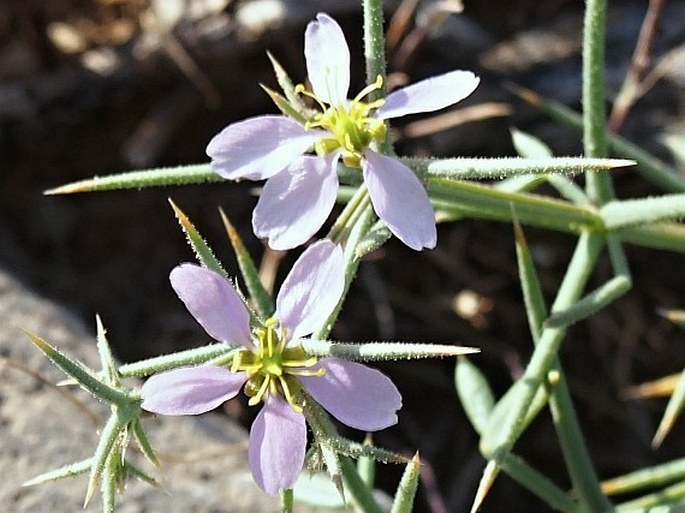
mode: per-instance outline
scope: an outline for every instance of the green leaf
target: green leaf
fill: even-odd
[[[519,223],[514,224],[515,231],[516,249],[519,276],[525,304],[529,327],[534,341],[537,342],[541,336],[543,323],[547,316],[547,308],[542,291],[538,276],[535,268],[532,256],[523,231]]]
[[[59,368],[69,376],[76,380],[80,386],[97,398],[111,404],[122,405],[128,404],[134,399],[128,394],[121,390],[111,387],[96,377],[93,372],[89,370],[82,364],[78,361],[70,358],[53,347],[44,340],[36,335],[24,330],[34,345],[38,348]]]
[[[303,472],[300,475],[293,488],[294,496],[296,501],[317,507],[329,509],[341,509],[347,507],[334,483],[327,476],[318,473],[310,474]]]
[[[660,446],[666,436],[670,431],[678,417],[685,407],[685,369],[678,380],[673,393],[668,402],[667,406],[656,433],[652,441],[652,446],[656,448]]]
[[[120,383],[116,363],[112,354],[106,335],[106,331],[102,323],[100,316],[96,314],[96,326],[97,332],[96,336],[98,355],[99,353],[102,369],[105,374],[108,384],[114,387],[118,387]]]
[[[223,223],[236,256],[239,267],[250,297],[260,318],[265,320],[271,317],[275,310],[273,300],[262,284],[259,272],[241,238],[239,234],[223,210],[224,209],[220,209],[220,213]]]
[[[683,501],[685,498],[685,481],[683,481],[658,491],[620,504],[614,508],[617,513],[656,511],[666,513],[680,513],[683,509]]]
[[[664,310],[659,310],[659,314],[674,324],[682,329],[685,329],[685,310]]]
[[[91,457],[77,462],[65,465],[57,469],[41,474],[22,484],[25,487],[33,486],[44,483],[83,474],[90,470],[93,460]]]
[[[623,475],[602,482],[602,490],[605,494],[612,495],[631,493],[645,489],[661,487],[676,481],[685,479],[685,458],[681,458],[661,464],[645,468]]]
[[[380,220],[375,223],[361,240],[360,240],[355,249],[355,258],[361,259],[368,254],[381,248],[392,236],[392,234],[385,224]]]
[[[435,344],[397,342],[378,342],[352,343],[322,340],[303,339],[301,344],[308,355],[320,358],[335,357],[353,361],[379,361],[413,359],[456,356],[481,352],[478,348],[459,346]]]
[[[485,427],[494,407],[495,402],[494,395],[485,377],[476,366],[471,363],[466,357],[459,357],[455,369],[455,384],[458,395],[465,412],[475,431],[480,435]]]
[[[543,141],[532,135],[512,127],[510,130],[514,147],[516,151],[521,157],[528,158],[549,158],[553,157],[553,152]]]
[[[500,158],[453,158],[445,159],[405,158],[401,159],[404,163],[417,172],[426,179],[435,178],[454,180],[465,180],[486,179],[499,180],[509,177],[524,175],[572,174],[586,172],[594,172],[605,171],[634,165],[635,161],[620,159],[598,159],[578,157],[521,158],[515,157],[504,157]]]
[[[103,176],[75,182],[64,185],[45,191],[44,194],[49,195],[130,189],[138,189],[164,186],[209,183],[225,181],[222,177],[213,171],[209,164],[194,164],[188,165],[133,171]]]
[[[95,490],[100,482],[109,458],[114,453],[119,452],[114,448],[121,443],[120,437],[125,429],[127,422],[118,415],[113,413],[110,417],[100,433],[100,438],[92,460],[86,495],[84,502],[84,508],[89,503]]]
[[[278,83],[286,97],[288,103],[296,110],[303,114],[307,109],[300,96],[296,91],[296,87],[285,70],[271,53],[267,51],[267,55],[272,65]]]
[[[420,474],[420,460],[417,452],[407,465],[401,479],[397,490],[395,496],[391,511],[391,513],[411,513],[413,509],[414,499],[417,491]]]
[[[277,92],[262,84],[261,85],[262,89],[266,92],[274,103],[282,113],[282,114],[295,120],[304,125],[307,119],[299,112],[293,106],[287,99]]]
[[[155,452],[150,443],[141,421],[139,417],[131,422],[131,428],[140,449],[143,454],[154,466],[158,467],[160,464]]]
[[[216,257],[211,249],[184,212],[170,199],[168,200],[181,227],[185,234],[188,241],[200,264],[208,269],[214,271],[228,279],[228,275]]]
[[[373,496],[371,491],[361,479],[357,471],[355,466],[349,458],[343,456],[340,459],[340,467],[345,485],[345,489],[349,492],[354,503],[366,513],[383,513]]]
[[[646,225],[658,222],[676,220],[685,218],[685,194],[670,194],[666,195],[629,200],[613,201],[608,203],[602,207],[600,213],[608,230],[639,225]]]
[[[476,513],[482,505],[484,500],[489,492],[500,471],[500,467],[498,465],[496,460],[490,460],[484,469],[470,511],[470,513]]]
[[[510,192],[498,190],[483,184],[463,181],[454,181],[435,178],[429,178],[427,185],[429,196],[436,208],[457,214],[479,218],[512,222],[514,215],[520,223],[575,233],[585,230],[604,231],[602,218],[596,210],[589,206],[581,206],[555,199],[527,193]]]
[[[177,352],[168,355],[164,355],[128,364],[121,365],[118,370],[119,374],[122,378],[137,377],[143,377],[169,370],[181,367],[201,365],[218,358],[224,358],[228,356],[237,349],[225,343],[213,343],[209,345]]]
[[[647,226],[638,226],[621,229],[616,232],[622,241],[631,243],[650,248],[685,253],[685,225],[672,223],[658,223]]]

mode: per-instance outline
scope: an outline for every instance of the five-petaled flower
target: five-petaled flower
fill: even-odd
[[[401,396],[391,381],[379,371],[361,364],[334,358],[317,359],[306,354],[300,342],[301,338],[310,334],[325,321],[338,303],[344,289],[344,271],[342,249],[330,241],[324,240],[311,245],[295,264],[283,284],[277,297],[275,316],[257,326],[251,326],[249,312],[241,297],[224,277],[208,269],[192,264],[182,264],[171,272],[170,279],[173,287],[190,312],[211,337],[240,347],[229,368],[209,365],[172,370],[151,376],[141,388],[142,408],[152,412],[167,415],[194,415],[209,411],[237,395],[243,386],[250,405],[265,403],[250,430],[249,460],[255,482],[271,496],[292,486],[303,466],[307,439],[305,418],[302,412],[303,390],[340,421],[356,429],[374,431],[397,423],[396,411],[401,407]]]
[[[434,248],[437,239],[434,214],[426,192],[416,175],[402,163],[377,151],[386,137],[386,120],[411,114],[438,110],[458,102],[470,94],[477,87],[479,79],[468,71],[455,71],[427,79],[391,93],[384,99],[368,102],[362,101],[368,94],[383,87],[381,77],[363,90],[352,100],[347,99],[350,80],[350,52],[340,26],[328,15],[319,13],[305,31],[305,59],[312,92],[299,85],[296,91],[314,99],[322,110],[302,123],[288,117],[271,115],[255,117],[230,125],[212,139],[207,148],[214,170],[226,179],[268,179],[253,214],[253,228],[256,235],[267,239],[273,249],[289,249],[304,243],[321,227],[332,210],[338,190],[337,165],[341,158],[348,167],[361,169],[375,211],[393,234],[412,249]]]

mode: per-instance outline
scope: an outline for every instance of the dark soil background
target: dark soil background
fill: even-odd
[[[43,190],[71,181],[137,168],[205,162],[204,148],[213,135],[231,121],[275,110],[257,83],[276,86],[265,50],[273,52],[295,80],[303,80],[302,34],[305,24],[321,9],[331,13],[342,24],[353,51],[353,92],[364,86],[358,1],[286,1],[11,0],[0,3],[0,262],[36,289],[92,322],[96,312],[102,316],[119,359],[130,361],[204,343],[207,339],[168,286],[168,273],[177,263],[193,259],[166,199],[170,197],[189,215],[231,272],[238,272],[216,209],[221,206],[236,224],[254,256],[260,259],[265,247],[251,235],[252,184],[223,183],[214,185],[45,197]],[[398,152],[409,155],[466,156],[514,155],[509,129],[514,126],[539,136],[560,155],[581,153],[579,135],[548,120],[509,94],[503,85],[511,80],[578,109],[580,94],[582,3],[571,0],[470,1],[462,15],[452,15],[426,35],[419,28],[436,4],[421,1],[389,49],[390,71],[410,82],[459,67],[481,75],[481,86],[457,109],[474,109],[475,118],[434,135],[410,138],[411,128],[398,126]],[[465,221],[440,227],[438,249],[417,254],[394,240],[364,262],[333,336],[344,341],[388,339],[458,343],[483,348],[473,360],[487,375],[499,395],[522,370],[532,348],[518,283],[511,225]],[[602,479],[683,455],[682,421],[658,451],[649,446],[665,404],[664,400],[627,401],[623,397],[629,386],[683,370],[685,335],[657,314],[659,308],[685,308],[684,256],[630,247],[627,251],[635,282],[633,290],[606,310],[572,329],[560,353],[591,453]],[[399,425],[376,435],[377,444],[409,454],[418,449],[426,466],[417,511],[452,512],[468,510],[484,463],[477,450],[478,440],[455,397],[452,360],[384,365],[406,398]],[[672,158],[661,136],[681,132],[685,101],[682,66],[665,74],[630,113],[620,133],[667,160]],[[647,6],[645,1],[611,1],[607,54],[607,98],[609,106],[625,75]],[[543,413],[517,445],[517,452],[566,488],[568,483],[548,413]],[[573,237],[527,228],[546,294],[551,302],[572,250]],[[670,0],[660,18],[652,52],[652,64],[685,45],[685,1]],[[544,511],[548,508],[503,475],[487,500],[483,511]],[[631,171],[616,175],[618,195],[632,197],[658,192]],[[267,272],[283,257],[276,279],[281,280],[296,255],[267,254]],[[393,489],[400,469],[379,470],[380,485]],[[248,425],[251,413],[236,402],[227,412]],[[605,260],[593,280],[594,287],[611,276]],[[397,23],[399,2],[388,2],[387,19]]]

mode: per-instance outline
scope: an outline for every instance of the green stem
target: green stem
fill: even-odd
[[[608,148],[606,134],[606,114],[604,102],[604,65],[606,10],[606,0],[586,0],[586,6],[584,24],[583,51],[583,101],[584,145],[585,157],[606,157]],[[589,197],[597,204],[602,204],[614,197],[611,180],[606,173],[587,173],[586,178],[586,186]]]
[[[379,75],[383,78],[383,84],[381,90],[373,92],[370,99],[373,100],[385,97],[387,93],[386,82],[386,74],[385,41],[383,23],[383,2],[380,0],[363,0],[364,28],[364,40],[365,46],[364,53],[366,64],[366,73],[367,83],[372,84]]]
[[[612,507],[601,491],[598,478],[591,461],[566,382],[564,374],[557,359],[556,368],[559,373],[559,381],[554,385],[550,394],[549,403],[553,420],[566,465],[570,475],[573,486],[581,504],[585,505],[587,510],[593,512],[609,511]]]

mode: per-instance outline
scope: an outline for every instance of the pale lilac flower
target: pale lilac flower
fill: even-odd
[[[333,358],[318,359],[306,355],[299,340],[325,321],[338,303],[345,287],[342,249],[326,239],[309,247],[295,264],[282,286],[277,298],[275,316],[261,325],[251,327],[249,313],[245,304],[228,280],[212,271],[194,264],[182,264],[173,270],[170,277],[173,288],[190,312],[212,338],[241,347],[229,369],[210,365],[172,370],[152,376],[142,387],[143,409],[165,415],[194,415],[209,411],[237,395],[243,386],[250,405],[265,403],[251,427],[248,456],[254,479],[270,496],[292,487],[303,466],[307,440],[305,420],[302,410],[300,389],[304,390],[341,422],[360,430],[375,431],[397,423],[396,411],[401,407],[401,396],[390,380],[380,372],[361,364]]]
[[[473,92],[480,80],[471,72],[455,71],[427,79],[391,93],[386,99],[373,102],[362,101],[369,93],[382,87],[381,79],[367,87],[352,100],[347,99],[350,80],[350,53],[341,28],[329,15],[320,13],[308,26],[305,33],[305,58],[312,92],[298,86],[297,91],[316,100],[322,111],[302,124],[288,117],[271,115],[251,118],[230,125],[212,139],[207,148],[214,170],[227,179],[268,179],[253,215],[253,229],[257,236],[266,238],[273,249],[288,249],[304,243],[321,227],[332,210],[338,190],[336,167],[341,158],[348,167],[361,169],[375,211],[393,234],[412,249],[433,248],[437,241],[434,213],[426,192],[416,175],[398,160],[381,154],[374,149],[384,141],[387,129],[385,120],[416,113],[435,111],[459,102]]]

